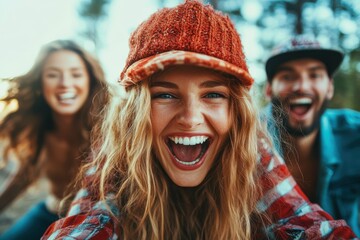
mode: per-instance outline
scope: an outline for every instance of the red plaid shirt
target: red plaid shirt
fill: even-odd
[[[297,239],[358,239],[346,223],[342,220],[335,220],[328,214],[315,204],[312,205],[291,176],[283,161],[277,154],[273,154],[271,148],[264,139],[260,139],[260,152],[258,162],[258,168],[261,172],[260,182],[265,188],[265,193],[262,199],[259,200],[257,205],[260,210],[266,212],[274,221],[263,229],[267,239],[284,239],[288,240]],[[42,240],[65,239],[96,239],[100,240],[107,239],[118,239],[117,226],[116,218],[109,212],[111,211],[114,215],[118,215],[116,207],[111,205],[111,201],[108,202],[110,209],[100,202],[92,203],[87,190],[82,188],[78,193],[66,217],[55,222],[49,227],[42,238]],[[93,174],[89,171],[89,175]]]

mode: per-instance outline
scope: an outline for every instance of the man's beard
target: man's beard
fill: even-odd
[[[284,102],[288,102],[288,100],[287,99],[283,100],[277,97],[272,97],[271,101],[272,105],[272,112],[273,116],[281,130],[285,130],[287,133],[296,138],[297,137],[304,137],[308,135],[319,128],[320,124],[320,119],[322,115],[326,109],[328,104],[328,100],[326,98],[324,101],[319,111],[316,112],[313,121],[311,125],[307,127],[299,125],[295,127],[291,126],[289,120],[289,114],[285,109]]]

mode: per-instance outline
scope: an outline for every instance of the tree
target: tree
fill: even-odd
[[[99,27],[102,22],[104,18],[108,16],[108,10],[107,12],[108,7],[112,0],[82,0],[78,11],[79,15],[84,19],[86,25],[85,29],[82,33],[83,36],[93,42],[94,46],[95,53],[97,53],[102,46],[102,41],[99,32]]]
[[[360,111],[360,99],[359,95],[360,85],[360,51],[359,49],[349,53],[345,60],[344,68],[340,71],[334,76],[335,93],[334,97],[330,104],[330,107],[337,108],[342,107],[346,107],[354,109]]]

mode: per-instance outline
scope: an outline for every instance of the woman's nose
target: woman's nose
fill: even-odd
[[[60,81],[60,85],[66,87],[70,86],[72,81],[72,77],[68,74],[65,73],[61,75]]]
[[[203,111],[202,111],[201,107],[201,103],[197,100],[187,100],[182,106],[182,108],[178,116],[178,124],[188,129],[190,129],[194,128],[199,125],[201,125],[204,121]]]

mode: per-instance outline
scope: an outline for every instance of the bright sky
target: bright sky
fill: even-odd
[[[13,0],[9,1],[5,0],[0,0],[0,77],[9,77],[18,75],[24,73],[31,67],[40,48],[43,44],[59,38],[77,38],[83,22],[79,19],[77,11],[80,1],[81,0]],[[127,40],[131,31],[152,12],[156,10],[156,4],[152,4],[152,1],[136,0],[127,1],[119,0],[114,0],[111,6],[103,34],[105,34],[104,42],[106,43],[99,57],[104,66],[109,78],[113,77],[119,73],[128,50],[127,45]]]
[[[30,1],[26,0],[14,0],[10,1],[4,0],[0,0],[0,65],[0,77],[7,77],[23,73],[31,66],[38,51],[41,45],[59,37],[73,37],[76,25],[76,16],[73,8],[74,0],[59,1],[34,0]]]
[[[68,38],[75,39],[79,38],[79,33],[84,22],[79,18],[77,10],[81,0],[0,0],[0,78],[11,77],[25,73],[31,67],[40,48],[44,44],[53,40],[61,38]],[[104,26],[100,30],[103,35],[104,46],[99,53],[99,58],[104,68],[109,81],[115,81],[118,77],[124,64],[128,51],[128,41],[130,33],[144,20],[152,13],[156,11],[158,7],[158,0],[113,0],[110,6],[108,18],[105,19]],[[243,40],[244,48],[249,56],[257,53],[253,49],[257,47],[252,38],[248,40],[243,35]],[[175,6],[180,0],[167,0],[167,7]],[[252,76],[257,79],[256,74],[260,71],[253,71]],[[91,46],[84,45],[86,49],[91,50]],[[250,27],[245,31],[250,32],[254,29]],[[247,36],[253,36],[258,33],[254,32],[253,34],[247,34]],[[246,42],[253,43],[247,47]],[[1,88],[5,88],[0,86],[0,96],[1,94]]]

